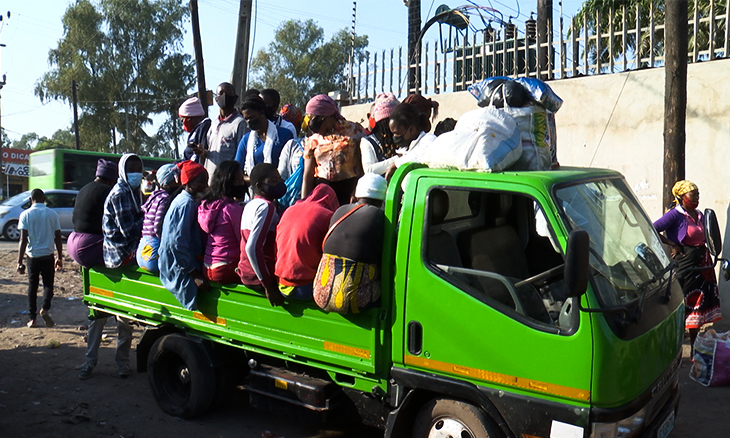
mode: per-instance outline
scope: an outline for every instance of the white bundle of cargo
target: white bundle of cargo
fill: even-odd
[[[493,77],[468,87],[468,91],[477,99],[479,107],[494,107],[511,115],[515,120],[521,135],[522,155],[509,169],[516,170],[546,170],[558,166],[557,155],[557,133],[554,113],[559,110],[563,102],[544,81],[532,78],[521,78],[513,79],[505,77]]]
[[[518,161],[523,154],[521,137],[517,122],[509,113],[491,106],[484,108],[480,108],[466,113],[460,117],[453,131],[445,133],[439,136],[422,152],[419,161],[433,168],[456,168],[462,170],[473,170],[491,172],[496,172],[504,170]]]

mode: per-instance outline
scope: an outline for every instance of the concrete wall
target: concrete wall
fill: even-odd
[[[656,220],[662,213],[664,69],[649,69],[615,74],[551,81],[550,86],[565,102],[556,116],[558,135],[558,158],[562,165],[611,168],[623,173],[651,218]],[[717,214],[725,240],[723,255],[730,256],[730,225],[727,220],[730,215],[730,194],[728,187],[730,154],[730,59],[691,64],[688,67],[688,99],[686,133],[686,178],[698,184],[701,193],[700,208],[713,208]],[[476,101],[467,91],[449,94],[429,96],[440,102],[439,120],[450,116],[456,119],[462,114],[476,107]],[[363,122],[371,104],[365,104],[343,108],[343,115],[350,120]],[[730,283],[720,280],[721,295],[726,315],[730,315]]]

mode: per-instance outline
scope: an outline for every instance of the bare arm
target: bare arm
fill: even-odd
[[[26,248],[28,243],[28,232],[25,228],[21,230],[21,235],[19,243],[19,250],[17,268],[17,272],[21,274],[25,273],[25,266],[23,262],[25,257]]]
[[[63,261],[62,242],[61,231],[56,229],[55,234],[55,244],[57,252],[57,258],[55,264],[56,269],[63,269]]]
[[[303,177],[301,193],[301,199],[305,199],[314,189],[314,173],[316,165],[316,160],[313,155],[310,157],[308,157],[305,152],[303,167]]]

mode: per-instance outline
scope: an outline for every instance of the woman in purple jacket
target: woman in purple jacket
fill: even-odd
[[[671,247],[671,256],[677,267],[677,276],[685,297],[686,313],[685,328],[689,330],[692,346],[701,327],[705,324],[720,320],[721,316],[719,293],[711,256],[705,244],[703,213],[697,209],[699,202],[699,190],[695,184],[686,180],[676,182],[672,190],[676,205],[653,224],[659,233],[664,232],[666,236],[661,236],[663,242]]]
[[[240,256],[240,244],[241,236],[240,227],[243,208],[238,202],[242,200],[246,192],[244,177],[240,164],[235,161],[223,161],[217,167],[212,177],[210,189],[198,208],[198,222],[205,236],[204,264],[203,273],[207,280],[219,283],[240,283],[240,279],[235,270],[238,264]]]

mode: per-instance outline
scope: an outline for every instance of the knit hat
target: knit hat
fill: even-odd
[[[377,95],[375,99],[372,115],[376,123],[384,119],[389,117],[393,109],[400,103],[397,99],[394,94],[389,92],[385,92]]]
[[[355,198],[370,198],[383,201],[386,197],[387,183],[384,177],[378,174],[372,173],[367,173],[359,179],[356,187],[355,194]]]
[[[177,163],[177,167],[180,169],[181,181],[182,184],[186,184],[205,171],[207,173],[206,169],[201,165],[189,160],[187,160]]]
[[[98,177],[104,178],[111,181],[116,181],[118,174],[118,165],[114,162],[102,159],[98,159],[95,176]]]
[[[174,181],[175,176],[180,176],[180,171],[176,165],[169,163],[161,166],[157,171],[156,177],[158,182],[161,186],[165,186]]]
[[[178,112],[180,117],[197,117],[206,115],[200,101],[197,97],[193,97],[184,101],[182,105],[179,108]]]
[[[315,96],[309,100],[305,108],[306,114],[312,116],[322,116],[324,117],[332,115],[336,115],[340,119],[344,119],[341,115],[335,101],[330,97],[323,94]]]

